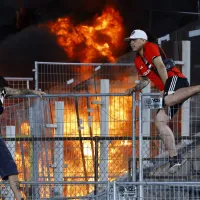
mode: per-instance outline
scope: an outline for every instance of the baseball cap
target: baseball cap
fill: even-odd
[[[124,41],[129,41],[133,39],[143,39],[148,40],[147,34],[142,30],[138,29],[134,30],[131,34],[130,37],[124,39]]]

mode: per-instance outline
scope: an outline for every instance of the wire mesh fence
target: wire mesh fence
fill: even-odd
[[[122,63],[64,63],[42,62],[36,62],[34,72],[35,70],[35,88],[43,90],[48,91],[48,93],[64,93],[68,92],[75,93],[83,92],[96,93],[100,93],[100,85],[99,83],[101,79],[109,79],[111,87],[110,88],[110,92],[115,93],[123,93],[128,86],[132,87],[134,83],[134,78],[137,77],[135,67],[134,69],[133,64],[127,63],[128,64]]]
[[[159,182],[135,182],[137,183],[131,182],[115,182],[114,185],[114,192],[112,197],[110,197],[114,200],[138,200],[136,199],[152,200],[156,199],[157,200],[195,200],[199,199],[200,191],[200,186],[198,183],[194,182],[167,182],[163,183],[158,181]]]
[[[198,181],[199,177],[198,167],[199,159],[199,136],[198,129],[199,123],[197,114],[199,111],[197,100],[200,96],[198,95],[191,98],[189,106],[179,110],[175,117],[170,121],[169,125],[175,137],[176,148],[178,152],[178,154],[182,156],[182,166],[175,172],[171,174],[170,169],[168,149],[163,145],[163,139],[161,140],[159,132],[155,129],[155,116],[158,109],[150,109],[152,102],[146,102],[153,99],[160,100],[160,95],[151,93],[152,94],[141,94],[141,98],[140,100],[143,104],[139,108],[141,125],[139,133],[140,141],[139,159],[140,167],[139,171],[140,181],[161,181],[165,182],[170,181],[180,181],[180,183],[186,181]],[[189,133],[184,129],[185,125],[189,127]],[[185,121],[182,119],[187,119],[182,115],[187,115],[189,121]],[[144,113],[148,112],[149,110],[151,114],[146,117]],[[144,131],[149,130],[151,131],[148,134]]]
[[[32,87],[33,82],[33,78],[25,77],[4,77],[7,82],[8,86],[9,86],[13,88],[19,89],[21,88],[25,89],[25,88],[29,89],[30,87],[31,85]]]
[[[59,95],[43,99],[27,97],[20,98],[20,103],[5,108],[5,113],[0,117],[1,125],[1,135],[5,141],[16,162],[19,172],[19,177],[20,181],[33,181],[37,182],[62,181],[66,182],[80,181],[84,182],[93,181],[111,181],[124,176],[130,176],[129,158],[132,157],[132,126],[133,120],[130,113],[119,114],[120,107],[125,106],[131,97],[117,96],[113,95],[109,97],[112,107],[106,111],[98,104],[93,105],[94,111],[88,115],[87,99],[92,102],[90,95],[88,93],[88,97],[59,97]],[[85,195],[89,195],[90,193],[105,189],[95,184],[89,186],[86,185],[76,186],[72,184],[68,187],[55,187],[54,193],[70,197]],[[41,195],[37,196],[39,188],[35,192],[33,199],[40,199]],[[108,135],[102,135],[102,131],[107,127],[109,131]],[[108,122],[102,118],[102,112],[108,116]],[[101,98],[99,95],[99,102]]]
[[[68,182],[64,181],[60,182],[53,181],[55,182],[48,181],[50,182],[35,182],[31,181],[33,182],[22,182],[20,185],[20,190],[24,199],[30,200],[43,199],[89,199],[87,200],[97,199],[101,200],[109,198],[109,194],[105,191],[101,191],[100,187],[101,188],[108,188],[109,183],[107,182],[94,182],[74,181]],[[9,200],[13,200],[14,198],[11,191],[10,190],[9,184],[6,182],[0,184],[0,198],[3,199]],[[99,189],[99,194],[94,192],[93,188],[95,184]],[[88,194],[86,197],[84,190],[88,190]],[[69,191],[73,191],[73,193],[69,194],[68,193]]]
[[[198,199],[198,187],[185,186],[185,183],[198,182],[200,165],[199,159],[199,105],[199,95],[192,97],[186,107],[178,112],[169,124],[175,135],[178,152],[182,154],[186,162],[176,174],[168,174],[169,164],[168,154],[155,127],[155,116],[158,108],[152,109],[144,107],[147,102],[133,96],[124,96],[124,90],[134,84],[133,79],[123,78],[119,81],[114,78],[110,80],[110,85],[98,78],[97,82],[92,82],[90,78],[85,81],[86,78],[77,78],[67,83],[59,78],[55,81],[55,85],[48,88],[42,83],[49,85],[47,76],[38,79],[38,87],[52,92],[58,90],[57,94],[50,94],[41,99],[30,96],[8,98],[5,102],[5,111],[0,118],[1,127],[0,132],[17,163],[20,181],[25,181],[22,189],[27,199],[64,199],[137,199],[188,199]],[[2,198],[14,199],[10,189],[3,183]],[[129,188],[126,184],[119,188],[118,180],[133,182]],[[144,97],[157,99],[160,94],[140,94]],[[178,181],[179,185],[164,184],[166,182],[175,182]],[[154,182],[158,185],[144,185],[143,181],[149,183]],[[112,70],[107,66],[100,74],[104,77],[103,71]],[[189,118],[182,118],[183,114],[188,114]],[[67,89],[61,84],[68,84]],[[127,72],[132,71],[129,65]],[[100,66],[94,65],[93,70]],[[64,73],[60,71],[59,77]],[[59,70],[59,65],[54,68]],[[12,104],[6,103],[13,100]],[[112,182],[116,180],[116,186]]]
[[[4,77],[8,85],[8,87],[9,87],[17,89],[28,89],[33,88],[33,78],[25,77]],[[5,104],[6,107],[17,104],[18,103],[20,103],[20,99],[14,98],[16,99],[12,98],[13,99],[9,98],[11,99],[7,99],[4,104]]]
[[[200,198],[200,187],[199,183],[193,182],[155,182],[126,182],[116,181],[111,183],[107,182],[83,182],[78,181],[64,182],[66,181],[58,182],[52,182],[22,182],[20,185],[20,190],[25,199],[31,200],[40,199],[59,199],[57,200],[66,199],[71,199],[100,200],[137,200],[141,199],[148,200],[196,200]],[[10,191],[8,183],[0,183],[0,198],[10,200],[14,199]],[[93,192],[94,185],[97,185],[98,192]],[[84,192],[83,193],[83,188],[89,192],[86,196]],[[73,190],[73,195],[69,195],[68,192],[69,190]]]
[[[1,117],[1,135],[4,139],[16,162],[19,170],[19,175],[20,181],[43,183],[45,186],[37,188],[38,185],[32,186],[37,189],[28,188],[31,194],[26,193],[25,195],[33,195],[32,199],[49,198],[54,198],[47,195],[58,195],[69,198],[82,198],[89,199],[88,195],[95,193],[106,195],[106,197],[99,196],[94,198],[105,199],[114,199],[112,182],[120,179],[128,181],[132,180],[135,173],[138,183],[143,182],[139,178],[141,173],[140,160],[142,160],[142,170],[143,180],[147,182],[153,181],[159,183],[159,186],[154,186],[119,188],[118,199],[132,199],[134,194],[133,189],[137,194],[137,199],[142,188],[144,199],[159,199],[163,191],[163,199],[176,199],[172,191],[180,191],[184,188],[187,194],[191,194],[191,188],[163,186],[161,182],[172,182],[179,181],[180,185],[185,182],[196,181],[198,184],[199,176],[199,135],[194,132],[188,136],[181,136],[181,132],[178,133],[177,143],[177,147],[186,160],[186,165],[185,163],[178,173],[172,175],[168,173],[169,163],[168,157],[157,132],[153,132],[152,130],[156,130],[154,126],[154,118],[151,116],[148,122],[152,128],[149,136],[146,134],[139,138],[139,123],[132,118],[132,109],[137,108],[137,103],[127,111],[127,100],[133,97],[117,96],[113,94],[109,97],[116,106],[106,112],[108,116],[108,124],[100,124],[106,122],[101,117],[101,104],[94,104],[94,110],[88,119],[87,97],[92,105],[93,95],[71,96],[67,94],[61,97],[57,94],[56,96],[46,95],[45,99],[21,97],[19,103],[12,106],[6,107],[5,112]],[[48,188],[45,184],[60,182],[69,182],[68,187],[52,187],[53,191],[40,188]],[[89,187],[85,184],[91,181],[109,181],[111,186],[105,185],[93,184]],[[105,136],[101,134],[103,125],[108,126],[109,134]],[[135,128],[136,142],[133,142],[133,124],[136,124]],[[119,107],[124,109],[128,114],[119,114]],[[142,142],[142,156],[140,156],[139,145],[140,139]],[[193,109],[197,112],[198,108],[194,109],[193,107],[197,101],[195,96],[195,100],[191,100]],[[195,199],[199,189],[195,189],[192,193]],[[81,182],[80,187],[72,184],[76,181]],[[156,111],[152,108],[150,111],[154,117]],[[136,119],[140,119],[139,114],[136,109]],[[191,123],[198,122],[194,117]],[[171,197],[165,194],[170,190]],[[78,112],[76,108],[77,104],[77,98],[79,107]],[[196,129],[193,124],[191,130],[198,130]],[[136,161],[136,168],[132,169]],[[143,119],[141,124],[146,125]],[[158,197],[153,193],[159,193]],[[102,95],[99,95],[99,102]],[[132,150],[136,150],[134,155]],[[7,195],[12,195],[8,191]],[[119,99],[122,99],[119,105]]]

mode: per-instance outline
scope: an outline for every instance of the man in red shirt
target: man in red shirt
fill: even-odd
[[[140,76],[141,76],[141,80],[137,83],[135,87],[126,90],[126,94],[130,95],[134,92],[138,91],[142,89],[148,85],[149,81],[152,81],[156,87],[163,95],[163,109],[158,110],[155,121],[155,125],[159,132],[162,140],[165,146],[169,153],[169,161],[170,165],[169,172],[171,173],[175,173],[183,163],[181,156],[177,153],[174,136],[172,131],[168,125],[169,120],[176,114],[179,108],[185,100],[196,94],[200,92],[200,85],[190,87],[186,77],[177,69],[172,59],[167,58],[167,57],[163,50],[157,45],[148,41],[147,35],[144,31],[137,29],[139,30],[134,30],[128,38],[125,38],[125,41],[129,41],[131,47],[133,51],[137,53],[134,62]],[[165,109],[168,108],[168,110]]]

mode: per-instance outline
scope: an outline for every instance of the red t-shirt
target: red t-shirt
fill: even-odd
[[[164,90],[164,85],[159,75],[151,69],[148,68],[148,65],[151,65],[152,68],[156,68],[154,64],[153,63],[153,59],[156,57],[161,56],[159,46],[155,44],[150,42],[146,42],[144,45],[143,50],[143,54],[145,59],[141,59],[143,58],[139,55],[136,55],[135,60],[134,58],[134,63],[138,71],[139,75],[145,76],[149,78],[160,91]],[[176,76],[184,78],[187,78],[175,67],[174,67],[166,73],[168,73],[168,78],[173,77],[171,76]]]

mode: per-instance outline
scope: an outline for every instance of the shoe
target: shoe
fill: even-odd
[[[169,163],[170,163],[168,172],[172,174],[176,173],[180,168],[186,161],[185,159],[184,161],[179,153],[177,156],[169,157]]]

